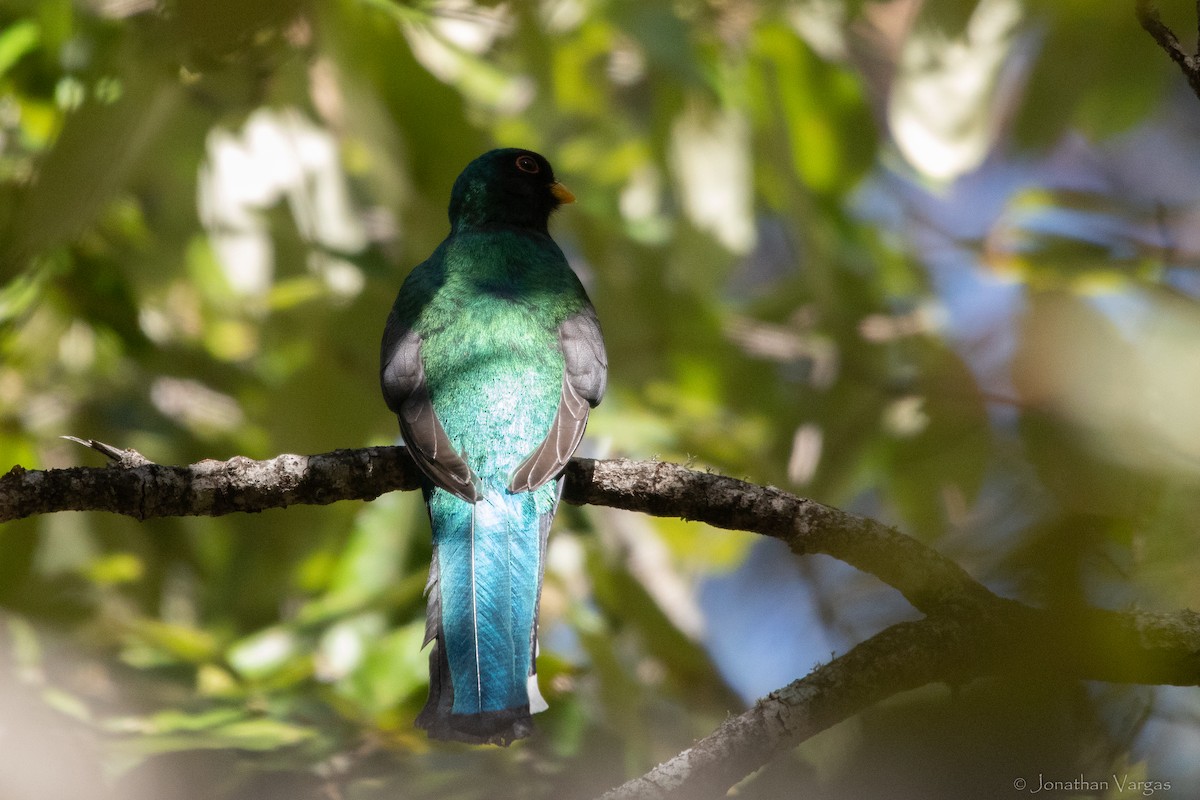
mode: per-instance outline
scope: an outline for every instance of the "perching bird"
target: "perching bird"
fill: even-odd
[[[381,350],[381,384],[387,404],[398,416],[404,441],[426,478],[424,492],[433,531],[433,554],[427,587],[426,645],[431,641],[429,698],[416,723],[433,738],[505,745],[532,732],[531,712],[545,709],[535,675],[537,618],[548,531],[561,494],[561,474],[584,432],[589,412],[601,399],[606,385],[607,358],[598,320],[584,289],[548,232],[548,218],[561,204],[575,201],[543,156],[518,148],[486,152],[467,166],[453,185],[449,207],[450,233],[427,260],[416,267],[402,285],[386,325]]]

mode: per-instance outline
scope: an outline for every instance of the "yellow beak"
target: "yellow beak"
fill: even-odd
[[[575,203],[576,199],[575,195],[560,182],[557,181],[550,186],[550,191],[559,202],[563,204]]]

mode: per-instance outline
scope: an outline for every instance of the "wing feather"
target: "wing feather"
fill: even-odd
[[[482,494],[480,481],[450,440],[435,412],[428,389],[420,353],[421,336],[410,328],[402,328],[395,318],[390,317],[385,332],[381,361],[381,383],[388,406],[397,414],[405,443],[422,471],[433,483],[467,502],[475,503]]]
[[[558,334],[559,344],[564,360],[563,382],[559,406],[546,438],[514,471],[508,483],[511,492],[531,491],[560,475],[583,437],[590,409],[599,403],[605,391],[607,376],[607,358],[599,323],[594,310],[590,306],[583,311],[570,317],[559,326]]]

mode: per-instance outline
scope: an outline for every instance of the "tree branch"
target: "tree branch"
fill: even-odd
[[[784,541],[796,554],[827,554],[874,575],[900,591],[915,607],[926,613],[967,605],[986,604],[999,600],[955,563],[916,540],[878,522],[784,492],[716,474],[698,472],[667,462],[600,461],[576,458],[570,464],[563,498],[572,503],[602,505],[650,514],[705,522],[717,528],[754,532]]]
[[[1072,622],[1085,628],[1084,636],[1070,635],[1072,621],[1015,603],[985,612],[953,616],[941,615],[889,627],[828,664],[757,701],[751,709],[727,720],[715,730],[682,753],[603,795],[600,800],[697,800],[724,797],[729,787],[782,754],[826,729],[891,696],[935,682],[958,683],[1001,672],[1083,679],[1200,684],[1200,616],[1190,611],[1160,616],[1088,611]],[[1129,647],[1157,662],[1162,671],[1125,672],[1130,661],[1112,668],[1114,649]]]
[[[370,500],[388,491],[419,487],[420,473],[403,447],[382,447],[335,451],[311,456],[285,454],[262,462],[239,456],[223,461],[206,460],[187,466],[167,466],[153,463],[134,451],[121,451],[101,443],[83,442],[113,458],[109,450],[124,456],[105,467],[78,467],[40,471],[15,467],[0,479],[0,522],[60,511],[107,511],[140,519],[175,516],[218,516],[236,512],[254,512],[300,504],[324,505],[341,500]]]
[[[105,467],[78,467],[37,471],[15,467],[0,479],[0,522],[64,510],[114,512],[141,520],[167,516],[216,516],[237,512],[255,512],[298,504],[326,504],[342,500],[370,500],[388,491],[414,489],[420,486],[420,474],[404,447],[379,447],[336,451],[308,456],[286,454],[262,462],[238,456],[223,462],[207,460],[186,467],[154,464],[138,453],[90,441],[80,441],[116,460]],[[914,606],[925,613],[960,605],[992,602],[997,599],[956,564],[914,539],[879,523],[772,488],[662,462],[601,461],[576,458],[568,465],[564,499],[574,504],[596,504],[646,513],[702,521],[720,528],[751,531],[783,540],[798,554],[823,553],[841,559],[897,588]]]
[[[979,656],[973,654],[974,633],[946,619],[928,619],[894,625],[806,676],[760,699],[751,709],[722,723],[716,730],[682,753],[603,795],[599,800],[665,800],[669,798],[723,798],[729,787],[789,749],[862,710],[894,694],[939,680],[947,680]]]
[[[1200,685],[1200,615],[1190,611],[1156,614],[1089,609],[1040,610],[995,595],[952,561],[913,538],[883,524],[768,487],[659,462],[601,461],[577,458],[568,465],[563,499],[576,504],[593,504],[705,522],[717,527],[750,531],[780,539],[798,554],[823,553],[844,561],[896,587],[927,619],[893,626],[729,720],[689,750],[606,795],[608,799],[715,796],[781,752],[886,697],[935,681],[959,682],[998,672],[1040,672],[1073,679],[1181,685]],[[16,467],[0,479],[0,522],[63,510],[109,511],[138,518],[254,512],[293,505],[372,499],[388,491],[418,488],[421,475],[403,446],[334,451],[313,456],[283,455],[261,462],[242,457],[183,466],[158,466],[135,452],[84,441],[113,460],[108,466],[35,471]]]
[[[1180,68],[1195,94],[1200,98],[1200,55],[1189,54],[1185,51],[1176,35],[1163,21],[1153,0],[1137,0],[1135,8],[1137,17],[1141,25],[1155,40],[1158,44]],[[1198,24],[1200,22],[1200,1],[1197,5]]]

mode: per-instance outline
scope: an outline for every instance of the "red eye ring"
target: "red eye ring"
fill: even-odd
[[[517,158],[515,163],[517,168],[526,173],[535,174],[540,172],[540,166],[534,158],[528,155],[522,155]]]

